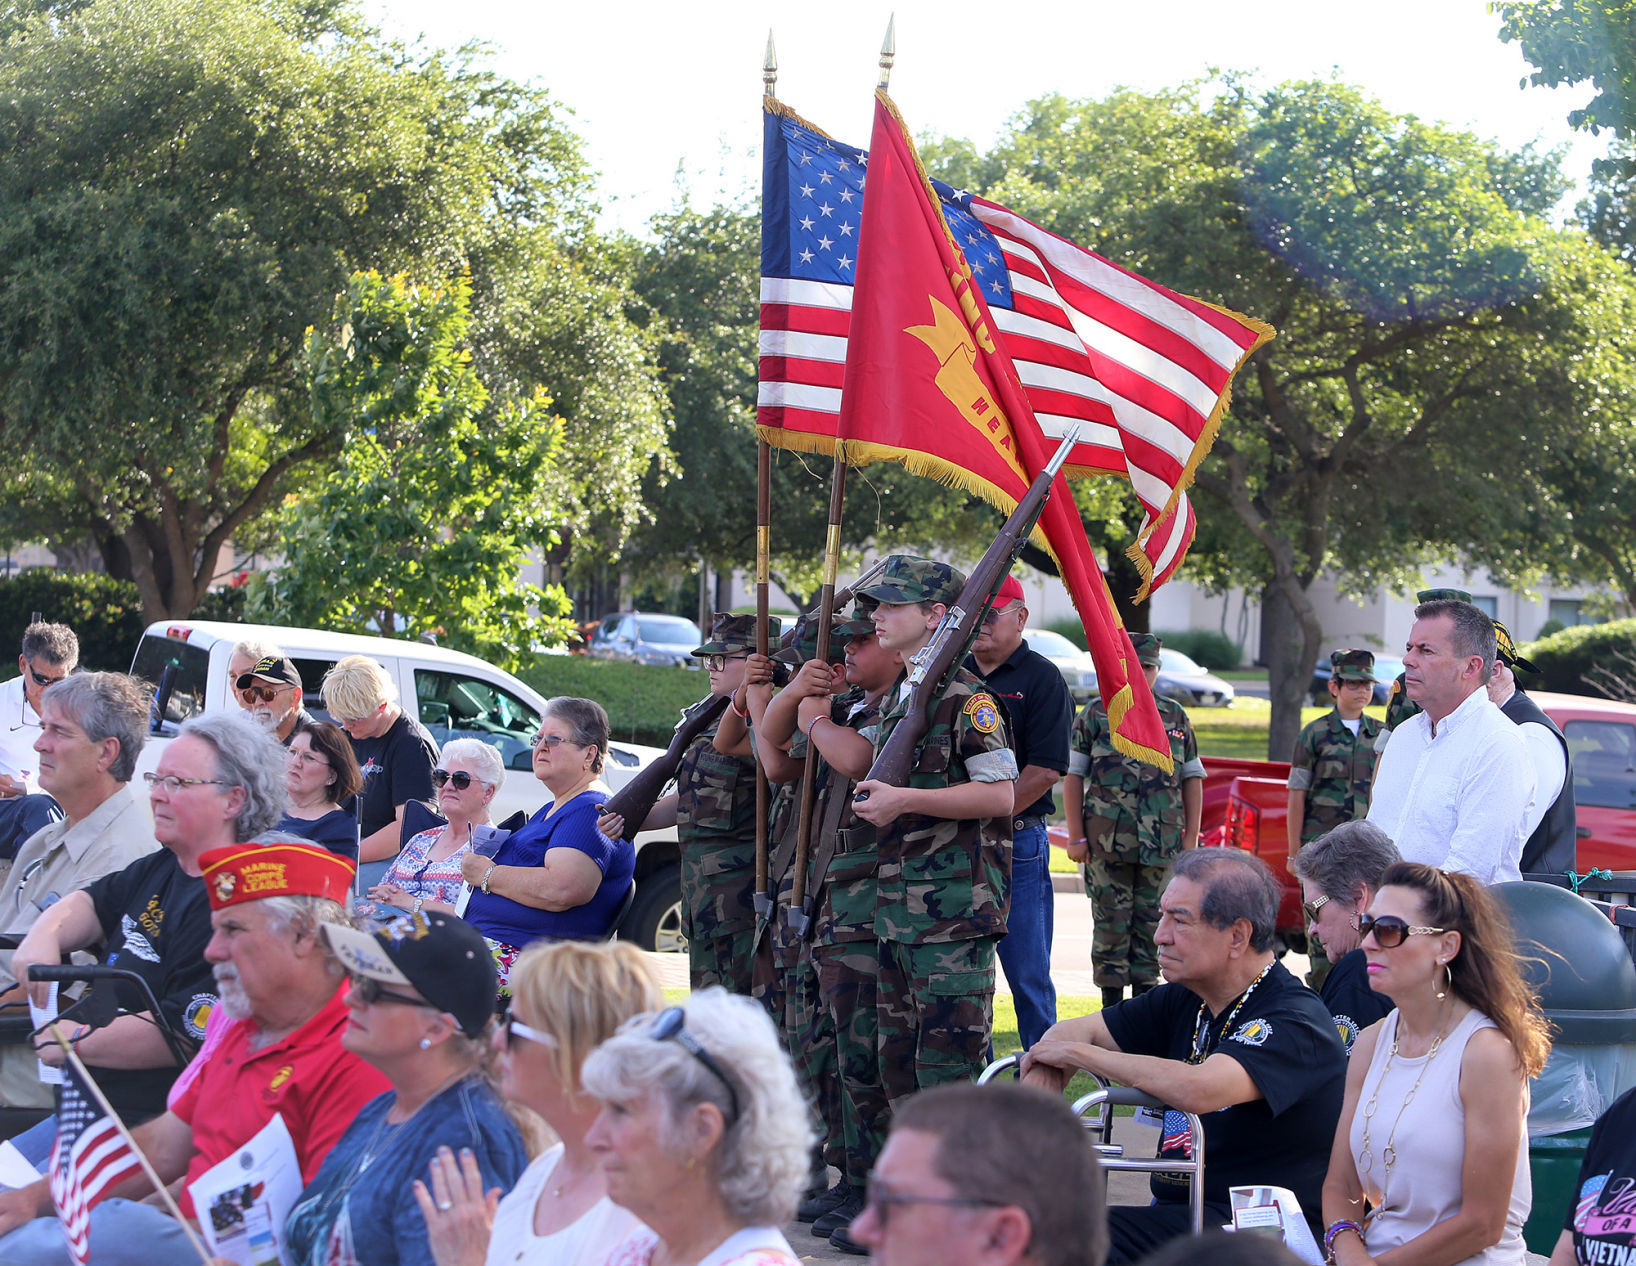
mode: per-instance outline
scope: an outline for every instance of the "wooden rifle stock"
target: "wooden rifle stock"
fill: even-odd
[[[688,747],[715,723],[730,701],[728,696],[711,694],[684,710],[664,755],[642,770],[608,799],[601,810],[603,814],[620,814],[624,820],[623,839],[631,840],[641,829],[643,823],[668,784],[675,778]]]

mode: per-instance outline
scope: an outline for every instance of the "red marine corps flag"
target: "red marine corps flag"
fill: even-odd
[[[837,436],[851,465],[884,458],[971,490],[1010,511],[1052,454],[1005,347],[996,341],[992,319],[889,97],[879,91],[863,209]],[[1065,478],[1059,474],[1034,536],[1053,557],[1087,630],[1116,748],[1131,756],[1170,769],[1170,745],[1147,685],[1091,551]]]

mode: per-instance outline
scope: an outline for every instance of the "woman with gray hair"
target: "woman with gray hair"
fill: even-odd
[[[533,772],[551,794],[551,800],[525,824],[502,841],[493,856],[471,852],[462,861],[462,876],[473,889],[464,917],[484,934],[495,956],[503,990],[512,965],[521,950],[537,940],[600,940],[606,938],[633,879],[635,848],[629,840],[612,839],[598,830],[598,816],[609,791],[600,777],[609,742],[609,721],[601,705],[590,699],[558,697],[547,702],[533,746]]]
[[[609,1255],[607,1266],[794,1266],[796,1259],[779,1227],[790,1220],[809,1171],[810,1132],[801,1093],[772,1022],[757,1003],[714,987],[692,995],[685,1004],[629,1021],[584,1063],[582,1083],[604,1106],[585,1138],[605,1170],[609,1197],[651,1228],[634,1234]]]

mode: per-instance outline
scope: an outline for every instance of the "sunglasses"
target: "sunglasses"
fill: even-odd
[[[447,783],[451,783],[456,790],[463,791],[467,789],[476,781],[480,781],[471,774],[465,771],[457,771],[451,772],[441,768],[435,768],[430,774],[435,787],[441,788]]]
[[[1319,896],[1316,901],[1310,903],[1302,902],[1302,908],[1308,922],[1316,922],[1319,917],[1319,913],[1322,908],[1331,899],[1325,894]]]
[[[991,625],[996,624],[1002,615],[1008,615],[1019,609],[1019,605],[1014,604],[1003,609],[991,608],[984,614],[982,621],[983,625]]]
[[[563,736],[540,733],[534,736],[532,746],[536,749],[543,747],[553,750],[563,743],[572,743],[573,739]]]
[[[928,1196],[894,1192],[872,1174],[867,1178],[864,1207],[873,1209],[883,1231],[888,1225],[890,1209],[894,1206],[920,1204],[959,1208],[992,1207],[1005,1207],[1002,1201],[975,1198]]]
[[[1433,935],[1447,932],[1447,928],[1410,925],[1400,917],[1389,915],[1378,916],[1364,914],[1359,917],[1357,925],[1361,939],[1373,934],[1380,948],[1393,948],[1402,944],[1407,937],[1421,935]]]
[[[724,671],[728,663],[733,660],[748,659],[748,653],[740,654],[713,654],[702,657],[707,671],[716,672]]]
[[[388,990],[376,979],[349,972],[349,983],[351,995],[364,1005],[374,1005],[380,1003],[403,1005],[435,1010],[440,1010],[435,1005],[424,999],[411,997]]]
[[[504,1023],[507,1051],[514,1050],[519,1039],[545,1046],[551,1049],[558,1049],[559,1042],[551,1035],[535,1029],[514,1018],[508,1016]]]
[[[727,1090],[731,1107],[731,1123],[737,1120],[740,1114],[740,1104],[735,1086],[718,1063],[685,1028],[685,1013],[682,1008],[673,1006],[658,1013],[647,1035],[657,1041],[675,1041],[707,1068]]]
[[[237,690],[240,697],[249,702],[271,703],[285,690],[290,689],[288,685],[273,686],[267,685],[253,685]]]
[[[54,677],[49,677],[41,674],[30,665],[29,674],[35,684],[43,689],[67,679],[67,674]]]

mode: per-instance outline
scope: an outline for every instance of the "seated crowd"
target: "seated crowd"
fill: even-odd
[[[308,1266],[519,1263],[607,1266],[793,1266],[783,1231],[811,1177],[813,1126],[783,1038],[759,1003],[712,987],[667,1008],[645,956],[607,938],[634,873],[633,846],[599,828],[609,718],[593,700],[551,699],[532,752],[546,807],[497,826],[488,811],[505,773],[492,746],[461,739],[430,755],[438,817],[419,811],[419,741],[375,674],[343,662],[336,696],[345,730],[308,717],[290,661],[268,653],[237,677],[246,709],[191,718],[147,776],[153,834],[112,829],[141,814],[128,790],[146,726],[143,692],[122,674],[81,673],[44,689],[39,780],[64,811],[21,849],[3,931],[12,933],[7,1000],[50,1001],[28,969],[79,954],[136,973],[148,991],[112,981],[118,1016],[62,1028],[177,1203],[175,1217],[144,1174],[126,1178],[90,1215],[91,1260],[112,1265],[191,1259],[192,1183],[282,1117],[304,1187],[276,1234],[285,1260]],[[1184,1157],[1192,1143],[1187,1113],[1203,1122],[1205,1224],[1231,1223],[1230,1188],[1250,1184],[1290,1189],[1331,1262],[1520,1264],[1531,1201],[1525,1113],[1550,1041],[1493,896],[1470,877],[1402,860],[1379,829],[1355,822],[1303,847],[1295,864],[1310,928],[1334,965],[1320,994],[1299,981],[1275,957],[1280,884],[1255,856],[1226,848],[1183,851],[1168,876],[1154,938],[1166,983],[1089,1016],[1056,1023],[1022,1058],[1022,1085],[952,1085],[923,1092],[898,1108],[850,1233],[884,1264],[1087,1266],[1144,1260],[1294,1260],[1249,1236],[1175,1245],[1190,1229],[1186,1178],[1154,1173],[1151,1204],[1108,1208],[1092,1138],[1061,1097],[1077,1071],[1162,1099],[1158,1153]],[[1624,1143],[1636,1111],[1626,1095],[1598,1128],[1552,1266],[1607,1259],[1608,1241],[1631,1242],[1612,1207],[1632,1182]],[[48,1179],[0,1194],[0,1263],[69,1261]],[[62,1046],[43,1037],[36,1048],[0,1048],[0,1104],[44,1108],[32,1063],[63,1064]],[[403,775],[359,827],[360,738]],[[360,893],[357,869],[396,827],[407,837],[384,876]],[[14,1141],[43,1174],[56,1125],[50,1118]]]

